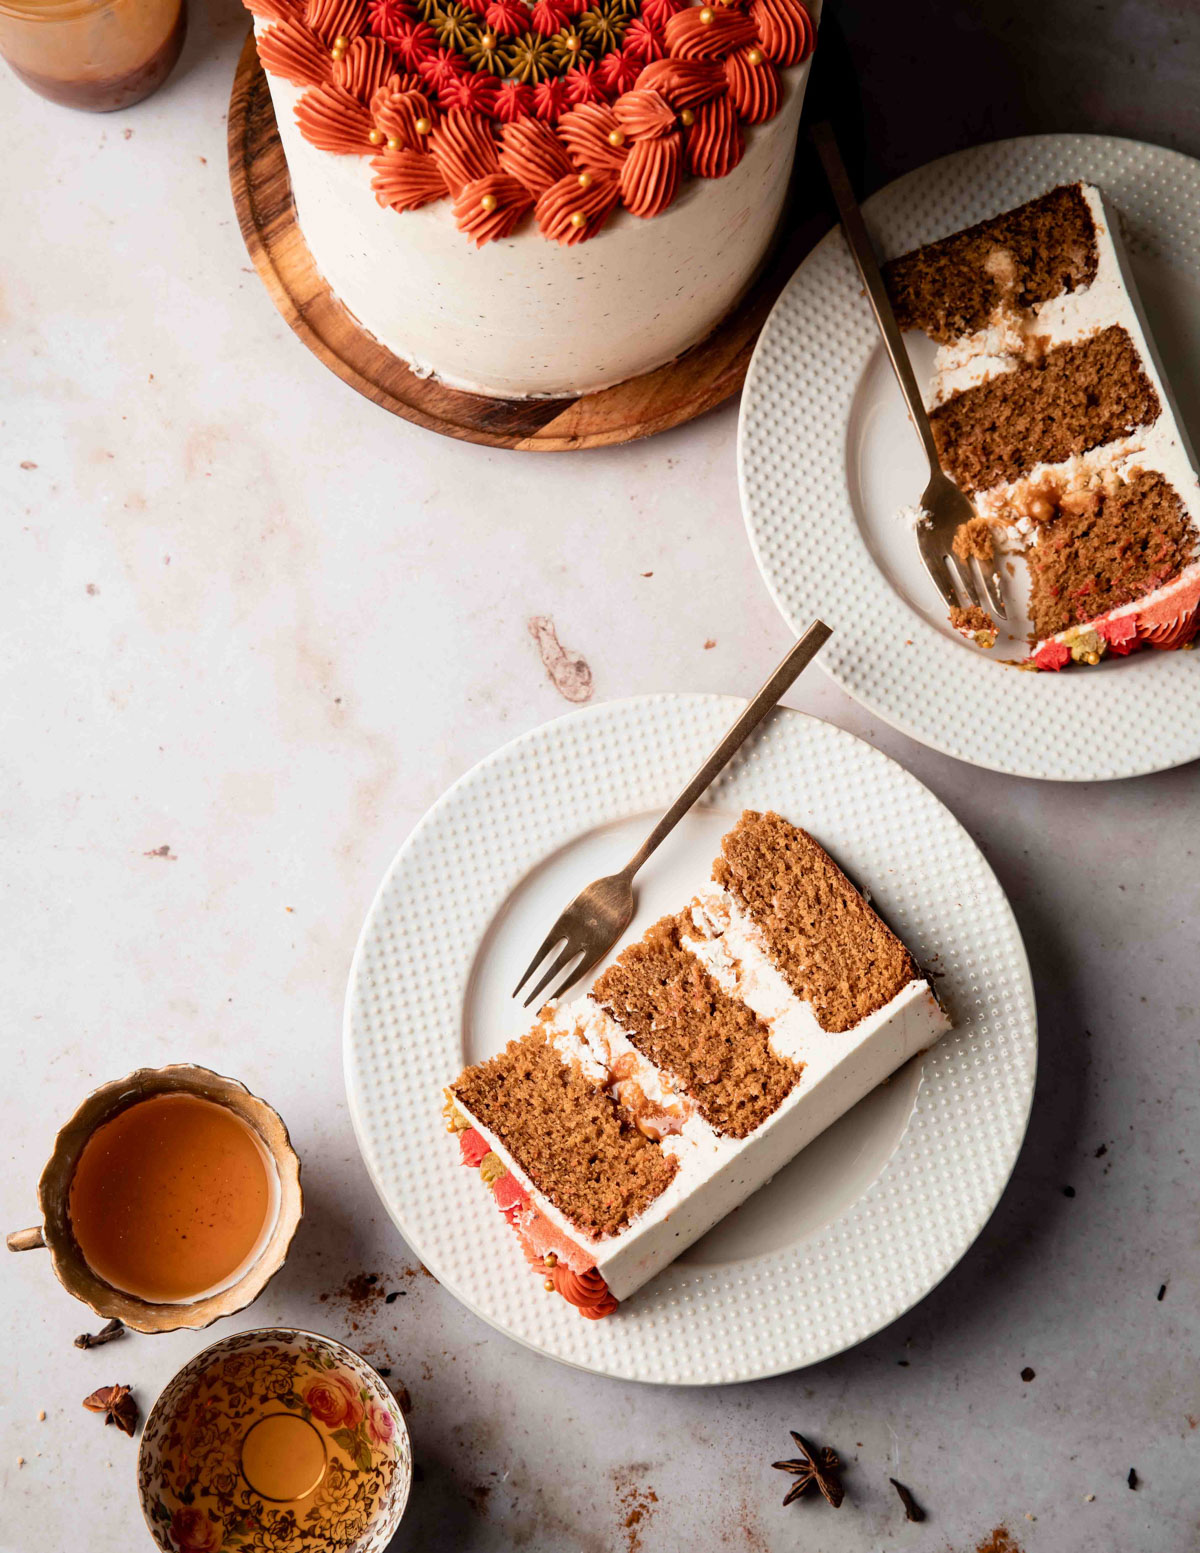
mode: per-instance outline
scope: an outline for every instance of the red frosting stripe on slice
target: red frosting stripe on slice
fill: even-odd
[[[613,112],[618,122],[632,139],[656,138],[676,129],[676,114],[668,102],[657,91],[641,88],[624,94],[614,105]]]
[[[736,49],[756,44],[758,36],[756,26],[748,17],[728,7],[718,4],[710,6],[690,7],[671,16],[664,29],[667,52],[678,59],[722,60]]]
[[[1072,660],[1069,648],[1063,642],[1051,641],[1043,645],[1033,656],[1034,661],[1040,669],[1048,671],[1059,671]]]
[[[686,151],[689,169],[697,176],[715,178],[726,176],[739,164],[744,151],[744,137],[734,106],[727,94],[703,104],[695,110],[695,122],[686,131]]]
[[[463,1162],[471,1168],[477,1168],[490,1149],[489,1144],[475,1128],[467,1128],[459,1136],[460,1151]]]
[[[290,20],[283,20],[265,30],[257,39],[258,55],[264,68],[297,86],[317,86],[332,81],[333,61],[329,53],[306,25]]]
[[[327,46],[333,48],[336,39],[344,38],[350,43],[368,29],[368,9],[365,0],[309,0],[304,14],[308,25]]]
[[[667,208],[677,195],[683,172],[683,150],[681,136],[676,132],[660,138],[635,141],[620,173],[620,190],[623,203],[635,216],[653,218]]]
[[[725,92],[727,88],[723,65],[718,62],[665,58],[648,64],[638,77],[637,88],[656,90],[678,111],[688,107],[694,107]]]
[[[569,247],[594,236],[603,226],[620,196],[617,178],[584,174],[562,178],[539,197],[535,209],[536,220],[544,236]],[[583,177],[591,180],[586,186],[580,182]]]
[[[382,40],[369,36],[362,36],[352,42],[342,58],[333,63],[333,81],[365,103],[369,103],[375,92],[395,74],[396,63],[391,51]]]
[[[764,51],[770,60],[781,67],[788,67],[800,63],[811,51],[815,34],[811,18],[800,0],[752,0],[749,13]]]
[[[538,119],[525,119],[505,126],[501,133],[500,166],[503,171],[518,179],[536,198],[561,179],[572,176],[574,170],[565,148],[557,135]]]
[[[474,240],[477,248],[487,242],[509,236],[532,205],[533,199],[526,187],[514,177],[502,172],[494,172],[464,185],[455,202],[454,210],[457,226]]]
[[[295,119],[304,138],[320,149],[341,154],[369,154],[374,148],[368,136],[375,125],[367,107],[343,88],[332,84],[310,88],[295,106]]]
[[[627,133],[622,127],[613,109],[607,105],[587,104],[573,109],[559,120],[558,135],[566,143],[572,160],[581,170],[596,173],[613,173],[619,170],[628,153]]]
[[[464,185],[498,170],[499,166],[496,146],[486,120],[460,110],[452,110],[441,118],[433,128],[430,138],[432,152],[451,191],[456,197]]]
[[[737,51],[726,59],[724,68],[728,85],[729,96],[741,119],[746,123],[757,124],[771,119],[779,109],[781,97],[781,86],[778,74],[761,49],[755,46]]]
[[[393,150],[404,148],[424,154],[429,149],[429,136],[418,131],[417,124],[424,123],[427,127],[432,125],[432,111],[428,100],[422,92],[411,90],[398,91],[391,88],[390,84],[379,89],[371,99],[370,110],[374,123],[388,138],[399,142],[399,147],[389,147]]]

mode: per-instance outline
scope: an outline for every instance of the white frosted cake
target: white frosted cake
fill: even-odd
[[[449,1087],[446,1114],[465,1164],[478,1169],[547,1289],[565,1297],[589,1318],[604,1317],[769,1179],[803,1147],[908,1059],[934,1043],[950,1023],[907,951],[814,840],[775,814],[746,813],[724,840],[713,878],[682,913],[661,920],[605,970],[585,996],[562,1008],[547,1007],[532,1031],[490,1061],[465,1070]]]
[[[788,186],[819,0],[730,0],[729,4],[687,6],[676,0],[250,0],[304,240],[331,289],[369,332],[416,371],[470,392],[503,397],[562,396],[595,390],[663,365],[706,337],[746,290],[771,245]]]
[[[1175,648],[1189,645],[1200,628],[1200,489],[1196,461],[1155,349],[1113,212],[1098,188],[1079,183],[1060,187],[1002,215],[917,250],[886,266],[887,283],[903,325],[922,329],[939,343],[930,395],[931,423],[947,470],[970,494],[980,518],[960,531],[954,547],[961,560],[1021,555],[1029,580],[1030,666],[1050,670],[1144,647]],[[995,631],[965,609],[956,623],[989,646]]]

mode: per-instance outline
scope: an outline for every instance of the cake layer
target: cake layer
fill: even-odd
[[[766,947],[796,996],[811,1005],[820,1026],[829,1031],[847,1031],[890,1001],[916,974],[911,956],[817,842],[774,812],[747,811],[722,841],[722,855],[714,865],[713,878],[730,892],[760,931]]]
[[[563,1060],[541,1024],[489,1061],[464,1070],[450,1090],[470,1115],[498,1137],[533,1186],[551,1200],[570,1223],[592,1238],[616,1234],[661,1194],[677,1171],[676,1163],[663,1154],[658,1144],[623,1122],[607,1090],[590,1082],[575,1064]]]
[[[592,1319],[610,1311],[609,1297],[623,1300],[776,1173],[795,1153],[889,1074],[945,1031],[950,1023],[905,950],[812,838],[775,815],[748,811],[725,839],[716,866],[736,878],[763,919],[759,922],[720,881],[704,884],[686,911],[658,922],[599,976],[591,992],[565,1008],[545,1008],[535,1029],[492,1061],[468,1070],[452,1084],[449,1126],[460,1135],[463,1160],[480,1171],[544,1281]],[[811,1001],[790,984],[802,968]]]
[[[675,1080],[718,1136],[746,1138],[776,1110],[799,1077],[800,1069],[790,1058],[780,1058],[772,1051],[769,1027],[742,1001],[725,993],[687,946],[692,917],[687,913],[661,920],[599,977],[590,995],[621,1027],[634,1047]]]
[[[1162,407],[1129,331],[1120,324],[1112,324],[1075,343],[1062,344],[950,397],[931,412],[930,421],[944,467],[962,488],[973,493],[1017,478],[1040,462],[1057,463],[1130,434],[1158,419]]]
[[[911,1057],[931,1046],[950,1026],[925,981],[914,980],[851,1033],[826,1032],[812,1019],[801,1019],[804,1060],[799,1080],[766,1122],[743,1140],[719,1134],[694,1110],[679,1132],[663,1139],[662,1154],[677,1164],[675,1176],[643,1212],[614,1234],[593,1239],[578,1229],[536,1185],[503,1138],[472,1111],[455,1086],[455,1101],[531,1202],[528,1212],[547,1222],[554,1241],[536,1223],[525,1247],[549,1245],[579,1268],[594,1269],[617,1300],[626,1299],[770,1179],[804,1147]],[[796,1002],[764,956],[749,948],[738,970],[748,1004],[777,1030],[780,1019],[779,992],[794,1009]],[[598,1010],[575,1005],[552,1016],[551,1030],[571,1034],[579,1023],[607,1017]],[[620,1049],[620,1031],[612,1025],[614,1051]]]
[[[1079,183],[1056,188],[1023,205],[884,264],[885,282],[902,329],[919,329],[942,345],[986,327],[997,306],[1030,308],[1049,299],[1090,286],[1098,266],[1093,215]]]
[[[1183,571],[1196,551],[1196,535],[1179,495],[1157,471],[1139,471],[1129,480],[1042,499],[1049,510],[1038,523],[1026,556],[1031,585],[1029,613],[1037,638],[1042,639],[1090,620],[1168,583]]]

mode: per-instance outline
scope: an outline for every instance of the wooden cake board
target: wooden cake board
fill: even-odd
[[[744,299],[707,339],[665,367],[596,393],[558,399],[496,399],[462,392],[416,374],[365,330],[335,296],[316,267],[297,222],[290,181],[269,91],[250,31],[235,72],[228,121],[229,170],[235,206],[246,247],[279,312],[309,349],[330,369],[365,396],[398,416],[444,435],[491,446],[538,451],[564,451],[624,443],[668,430],[717,406],[741,388],[757,336],[773,304],[813,238],[788,222],[789,240],[780,245]]]

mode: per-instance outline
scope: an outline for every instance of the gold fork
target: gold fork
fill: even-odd
[[[918,548],[926,570],[950,610],[960,606],[946,562],[952,562],[969,603],[981,609],[985,607],[1002,620],[1008,620],[998,570],[988,569],[976,558],[982,585],[982,596],[970,564],[965,564],[954,554],[953,541],[958,528],[978,515],[968,498],[943,470],[930,422],[866,227],[830,124],[820,122],[809,131],[838,209],[843,232],[857,266],[910,417],[919,436],[928,461],[930,477],[920,502],[922,516],[917,526]]]
[[[524,1001],[527,1008],[560,972],[568,973],[547,1000],[557,998],[607,954],[627,928],[634,912],[633,880],[636,873],[775,705],[831,635],[831,629],[818,619],[795,644],[653,828],[644,843],[620,872],[593,881],[563,910],[511,994],[516,998],[546,957],[562,943],[564,947]]]

